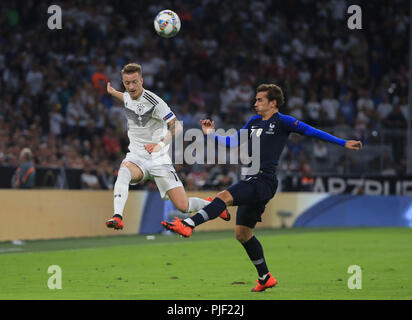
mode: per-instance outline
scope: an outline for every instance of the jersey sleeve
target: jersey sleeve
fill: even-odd
[[[231,136],[220,136],[215,133],[211,134],[210,136],[216,140],[219,144],[228,147],[235,147],[239,146],[241,139],[240,140],[241,132],[245,130],[247,131],[250,128],[251,124],[255,119],[260,118],[260,117],[256,115],[249,119],[248,121],[237,133]]]
[[[311,137],[315,137],[325,141],[343,146],[346,144],[346,140],[339,138],[321,130],[315,128],[290,116],[284,115],[280,115],[280,119],[282,126],[286,131],[299,133],[300,134]]]
[[[168,105],[163,101],[161,101],[155,108],[153,114],[154,117],[161,120],[165,121],[167,123],[169,122],[176,117],[174,113],[173,113]]]

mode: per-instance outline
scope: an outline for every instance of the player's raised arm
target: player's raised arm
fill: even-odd
[[[238,132],[231,136],[221,136],[216,134],[215,132],[214,121],[212,121],[208,119],[204,120],[200,120],[201,125],[203,133],[206,135],[213,137],[219,144],[228,147],[236,147],[240,145],[241,141],[241,131],[244,130],[248,130],[250,127],[252,121],[258,118],[262,118],[259,116],[253,116]]]
[[[352,140],[348,140],[342,139],[321,130],[315,128],[303,122],[297,120],[291,116],[281,115],[281,122],[283,126],[292,132],[296,132],[302,134],[306,136],[315,137],[328,142],[340,145],[344,147],[349,149],[359,151],[363,146],[361,141]]]
[[[111,95],[115,97],[123,102],[124,102],[123,95],[123,93],[116,90],[112,87],[111,86],[109,81],[107,84],[107,92]]]
[[[221,136],[216,134],[215,132],[214,121],[208,120],[210,119],[206,119],[204,120],[200,120],[202,130],[204,134],[215,139],[219,144],[228,147],[235,147],[239,145],[239,135],[240,131],[231,136]]]

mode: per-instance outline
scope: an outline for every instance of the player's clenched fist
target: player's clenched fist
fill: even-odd
[[[345,148],[349,148],[348,149],[359,151],[358,150],[362,149],[363,146],[361,141],[349,140],[347,142],[346,140]]]
[[[214,132],[215,130],[214,123],[215,122],[208,119],[204,120],[200,120],[200,121],[202,128],[203,133],[207,135]]]
[[[156,152],[160,150],[161,148],[162,147],[158,144],[148,144],[144,145],[145,150],[150,154],[153,152]]]

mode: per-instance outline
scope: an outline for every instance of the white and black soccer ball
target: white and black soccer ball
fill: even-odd
[[[154,27],[157,34],[165,38],[170,38],[175,36],[180,30],[181,26],[181,22],[179,16],[174,12],[170,10],[163,10],[158,13],[154,20]]]

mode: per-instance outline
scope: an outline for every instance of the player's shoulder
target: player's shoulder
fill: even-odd
[[[281,123],[293,123],[299,120],[297,120],[297,119],[289,115],[281,114],[283,113],[278,112],[277,114],[279,119]]]
[[[252,125],[253,124],[262,119],[262,117],[258,115],[255,115],[251,117],[247,122],[242,129],[249,129]]]
[[[258,115],[255,115],[251,117],[249,121],[254,121],[263,119],[262,118],[262,116]]]
[[[144,99],[150,104],[151,104],[156,107],[156,106],[163,105],[167,105],[165,101],[157,95],[151,91],[146,89],[145,88],[142,97]]]
[[[262,118],[260,115],[256,115],[252,116],[248,121],[248,124],[251,124],[259,121],[263,119]]]
[[[300,122],[300,121],[293,117],[294,116],[287,115],[281,114],[283,113],[277,112],[280,125],[283,128],[287,131],[294,130],[297,128]]]

